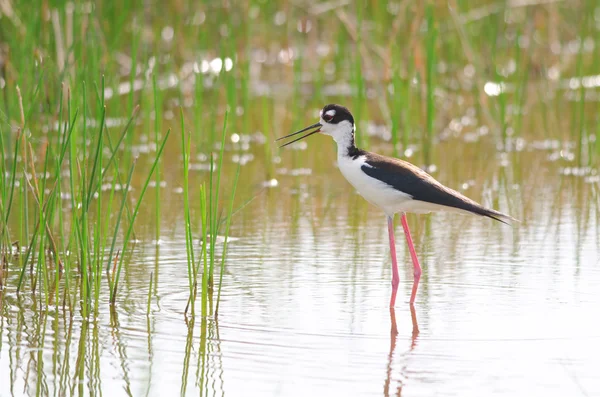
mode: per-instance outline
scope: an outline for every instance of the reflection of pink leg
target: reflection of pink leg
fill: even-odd
[[[392,263],[392,271],[393,275],[392,280],[392,293],[390,303],[390,307],[393,308],[395,304],[396,296],[399,283],[399,277],[397,263],[395,245],[394,232],[393,221],[393,217],[388,217],[388,228],[390,248]]]
[[[420,332],[419,329],[415,308],[413,304],[411,304],[410,307],[411,316],[412,324],[412,333],[411,342],[412,340],[411,346],[411,350],[413,350],[416,345],[417,338]]]
[[[409,249],[413,264],[414,272],[414,281],[411,296],[410,303],[413,304],[415,300],[415,298],[419,283],[422,272],[414,247],[407,221],[405,213],[402,213],[401,219],[405,235]]]

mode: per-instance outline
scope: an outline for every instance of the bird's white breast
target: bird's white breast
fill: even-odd
[[[343,155],[338,157],[338,165],[341,172],[344,176],[365,199],[371,203],[379,207],[388,215],[392,215],[397,212],[403,211],[403,208],[409,207],[409,202],[414,201],[411,196],[395,189],[387,184],[364,173],[361,167],[364,165],[368,167],[365,156],[360,156],[355,159]]]

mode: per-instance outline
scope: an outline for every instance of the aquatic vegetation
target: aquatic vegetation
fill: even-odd
[[[373,139],[390,141],[392,154],[410,157],[421,151],[422,165],[434,167],[439,160],[432,148],[437,142],[451,138],[475,139],[490,135],[504,152],[524,146],[516,140],[567,139],[577,147],[573,154],[580,167],[597,163],[597,113],[588,98],[594,94],[600,57],[593,50],[598,30],[593,24],[594,2],[578,4],[583,19],[572,35],[553,30],[550,20],[569,21],[570,14],[561,7],[546,5],[547,16],[532,7],[471,5],[461,1],[454,7],[406,4],[370,7],[363,2],[333,10],[291,10],[279,11],[275,3],[263,11],[256,6],[213,10],[219,18],[207,18],[209,10],[199,7],[179,24],[176,10],[167,7],[161,20],[139,23],[137,6],[56,4],[45,18],[38,9],[22,19],[20,5],[1,24],[17,27],[16,35],[4,38],[12,53],[4,60],[7,72],[2,76],[3,110],[0,136],[2,184],[0,188],[0,250],[7,258],[9,271],[17,270],[16,291],[22,292],[28,280],[30,292],[38,293],[47,308],[50,304],[73,307],[73,300],[80,300],[84,318],[97,309],[105,278],[112,304],[116,303],[120,275],[131,254],[131,241],[137,241],[134,221],[144,208],[142,198],[148,187],[155,190],[152,196],[154,242],[160,247],[163,192],[172,171],[164,172],[163,152],[171,165],[183,160],[183,208],[189,264],[188,271],[190,294],[202,286],[203,314],[207,315],[206,292],[214,290],[216,271],[221,286],[230,215],[222,215],[221,179],[224,172],[232,191],[228,206],[231,215],[242,159],[257,157],[263,182],[277,179],[277,155],[271,141],[283,131],[326,103],[351,95],[354,114],[362,120],[357,138],[366,147]],[[185,117],[191,121],[180,149],[166,141],[176,113],[180,113],[182,133]],[[306,36],[325,21],[332,34],[310,42]],[[287,44],[256,33],[267,27],[272,38],[283,32],[284,26],[292,26]],[[288,85],[294,88],[290,105],[283,112],[278,98]],[[224,160],[229,143],[236,153],[238,171]],[[223,252],[217,256],[218,231],[225,228]],[[532,128],[532,113],[541,115],[543,128]],[[89,22],[117,17],[114,23],[101,27]],[[547,40],[535,35],[541,25],[550,31]],[[571,61],[558,66],[553,60],[555,52]],[[196,230],[200,230],[200,254],[194,254]],[[41,39],[36,33],[41,28],[51,32],[51,39]],[[267,22],[268,9],[277,13],[277,23]],[[193,53],[186,52],[189,37],[196,37]],[[569,118],[559,117],[565,104],[570,104]],[[156,32],[156,39],[145,38],[143,28]],[[212,30],[224,40],[215,49]],[[560,123],[549,122],[555,109]],[[301,156],[292,156],[295,165],[302,165]],[[539,20],[537,27],[528,22],[533,15]],[[274,42],[281,46],[275,53],[269,49]],[[156,262],[154,289],[159,286]],[[244,187],[246,195],[257,194]],[[260,67],[260,78],[252,68]]]
[[[284,157],[273,144],[274,139],[302,127],[327,103],[348,103],[357,120],[357,144],[390,155],[408,158],[443,181],[523,220],[523,231],[507,236],[495,229],[475,229],[467,221],[455,230],[439,230],[434,216],[413,224],[417,249],[424,252],[423,299],[440,297],[440,290],[428,290],[427,277],[449,277],[446,269],[459,270],[475,264],[462,256],[464,234],[499,241],[514,249],[514,258],[501,256],[489,244],[477,259],[516,284],[518,264],[536,260],[519,254],[520,245],[545,240],[568,245],[577,265],[547,255],[552,249],[533,251],[577,274],[585,272],[597,231],[600,98],[599,6],[595,1],[567,2],[543,1],[359,2],[166,2],[159,9],[140,2],[1,1],[0,36],[0,363],[16,369],[0,383],[36,394],[101,392],[103,376],[112,382],[116,376],[103,368],[117,368],[121,387],[127,392],[147,380],[131,373],[140,356],[150,357],[165,344],[161,332],[173,332],[176,348],[185,349],[181,390],[223,388],[219,333],[246,322],[242,315],[285,315],[279,306],[307,301],[294,294],[298,285],[313,287],[333,276],[327,295],[358,303],[376,282],[390,277],[369,258],[378,258],[377,229],[367,228],[368,209],[349,187],[337,182],[334,146],[321,138],[295,143]],[[142,324],[148,333],[147,352],[132,335]],[[565,218],[570,235],[566,240],[554,220]],[[443,255],[430,247],[440,240],[445,242]],[[274,325],[276,329],[293,329],[295,322]],[[370,324],[358,313],[352,324]],[[48,352],[53,352],[53,369],[48,364]],[[540,203],[538,191],[551,198]]]
[[[187,268],[189,291],[188,305],[185,310],[186,315],[189,307],[191,316],[195,317],[195,306],[198,284],[198,276],[202,267],[200,287],[201,287],[201,313],[204,318],[210,314],[217,314],[221,292],[227,246],[235,196],[239,175],[239,165],[232,185],[229,200],[229,210],[225,219],[220,218],[222,212],[219,206],[219,201],[227,125],[227,111],[225,114],[218,158],[218,164],[215,164],[214,155],[211,153],[208,185],[202,184],[199,189],[200,203],[201,233],[201,251],[197,258],[194,253],[196,248],[194,243],[193,232],[194,228],[190,213],[189,190],[189,174],[190,144],[191,136],[185,133],[185,125],[183,111],[181,111],[181,136],[183,159],[183,193],[186,242]],[[225,226],[223,240],[223,248],[221,256],[217,291],[216,308],[213,304],[214,280],[215,271],[217,266],[216,245],[223,222]]]

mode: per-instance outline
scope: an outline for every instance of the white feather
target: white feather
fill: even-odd
[[[365,155],[354,158],[348,154],[350,148],[354,147],[354,126],[351,122],[344,120],[336,124],[329,123],[320,118],[322,133],[332,136],[338,147],[338,167],[343,175],[359,194],[372,204],[383,210],[389,217],[399,212],[426,213],[441,211],[447,211],[465,214],[472,214],[469,211],[414,199],[410,194],[399,191],[386,183],[367,175],[362,169],[363,165],[369,167]],[[517,220],[507,215],[499,213],[493,215],[505,222],[511,223]],[[335,110],[329,110],[326,114],[335,114]]]
[[[386,214],[391,215],[397,212],[399,207],[405,206],[408,202],[413,201],[412,196],[398,191],[387,184],[365,174],[361,168],[365,163],[365,157],[361,156],[355,159],[345,155],[338,155],[338,166],[341,172],[348,181],[358,192],[363,197],[372,204],[381,208]]]
[[[397,190],[385,183],[368,175],[362,170],[362,166],[370,167],[366,162],[365,156],[360,156],[354,159],[346,155],[342,155],[338,154],[338,167],[343,175],[357,191],[359,194],[372,204],[380,208],[389,216],[399,212],[422,213],[427,213],[439,211],[449,211],[467,214],[470,212],[466,211],[413,199],[411,195]]]
[[[348,148],[352,143],[353,133],[353,127],[349,122],[345,121],[338,124],[329,124],[321,120],[323,125],[322,132],[333,137],[337,144],[338,148],[338,167],[343,175],[359,194],[372,204],[380,208],[389,216],[399,212],[426,213],[437,211],[448,211],[464,213],[469,213],[466,211],[413,199],[411,195],[397,190],[387,184],[364,173],[361,167],[364,165],[369,166],[366,162],[365,156],[360,156],[356,158],[350,157],[347,152]]]

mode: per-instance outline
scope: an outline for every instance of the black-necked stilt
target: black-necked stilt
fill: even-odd
[[[394,235],[393,218],[396,213],[401,213],[401,220],[414,268],[414,281],[410,301],[413,305],[422,271],[413,244],[405,213],[426,213],[443,210],[464,212],[488,217],[504,223],[515,221],[512,217],[494,210],[486,208],[456,191],[444,186],[424,171],[408,162],[365,151],[356,147],[354,138],[355,130],[354,118],[347,108],[336,104],[330,104],[321,109],[319,122],[292,134],[279,138],[278,141],[308,131],[309,133],[280,146],[280,148],[319,132],[332,136],[338,147],[338,166],[344,176],[366,200],[382,209],[387,217],[393,276],[390,306],[394,306],[399,282]]]

